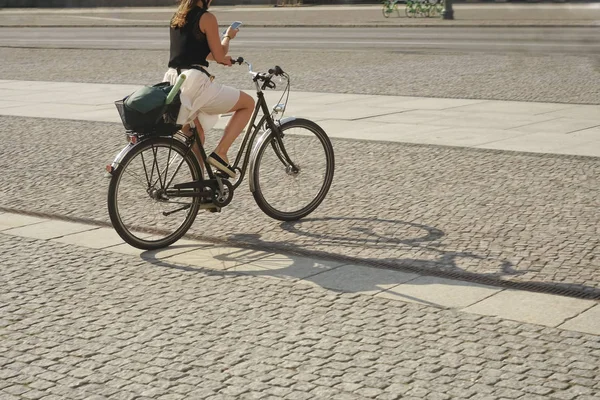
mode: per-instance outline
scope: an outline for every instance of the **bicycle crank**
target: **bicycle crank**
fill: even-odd
[[[232,183],[227,180],[222,179],[221,182],[222,187],[219,188],[222,189],[214,193],[213,202],[216,206],[223,208],[228,205],[232,201],[234,192],[234,188]]]

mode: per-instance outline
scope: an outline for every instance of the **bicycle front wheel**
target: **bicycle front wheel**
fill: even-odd
[[[169,246],[183,236],[195,220],[200,204],[200,197],[169,197],[167,190],[172,189],[175,184],[191,182],[200,179],[201,171],[195,156],[188,148],[176,139],[159,137],[141,141],[123,159],[119,166],[114,172],[110,182],[108,194],[108,207],[110,219],[115,230],[125,242],[137,248],[151,250]]]
[[[385,18],[388,18],[391,12],[389,8],[388,9],[387,5],[384,5],[382,9],[382,13]]]
[[[335,164],[333,147],[328,137],[321,127],[311,121],[303,119],[295,119],[282,124],[281,129],[283,135],[281,139],[282,149],[274,133],[265,141],[258,150],[254,164],[252,177],[254,188],[253,195],[257,204],[266,214],[275,219],[285,221],[295,221],[308,215],[318,207],[327,195],[333,179]]]

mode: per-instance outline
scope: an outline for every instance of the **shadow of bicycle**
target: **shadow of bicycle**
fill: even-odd
[[[350,217],[324,217],[281,223],[281,229],[294,235],[294,240],[266,240],[256,233],[233,233],[223,242],[210,245],[212,249],[187,247],[185,256],[157,257],[157,252],[148,252],[144,258],[153,258],[158,265],[192,271],[214,272],[269,277],[281,279],[300,279],[320,284],[329,279],[332,284],[324,285],[330,289],[336,289],[335,280],[345,280],[344,275],[338,272],[353,268],[353,285],[344,284],[344,291],[365,292],[376,292],[404,283],[422,275],[427,275],[449,280],[450,284],[471,286],[475,284],[510,287],[546,292],[553,292],[572,289],[572,285],[549,282],[521,282],[512,279],[528,272],[518,269],[508,260],[450,248],[443,240],[446,235],[442,230],[418,223],[387,219]],[[595,288],[583,287],[587,297],[600,295]],[[195,260],[192,266],[183,266],[190,260]],[[178,245],[169,247],[172,252]]]
[[[316,245],[321,249],[339,255],[350,255],[347,259],[352,260],[356,254],[360,260],[392,267],[403,267],[421,272],[425,270],[463,271],[462,265],[467,259],[474,263],[486,263],[486,276],[496,276],[517,275],[525,273],[514,268],[513,264],[507,260],[499,260],[472,252],[453,249],[441,241],[447,234],[438,228],[413,222],[385,219],[354,217],[326,217],[322,218],[311,218],[294,222],[286,222],[281,224],[282,229],[299,237],[307,238],[309,243]],[[322,230],[323,225],[328,227],[327,231]],[[299,246],[292,245],[296,250],[300,250]],[[311,229],[316,225],[319,229]],[[356,249],[363,250],[356,253]],[[243,238],[244,235],[236,235]]]
[[[283,230],[294,235],[294,240],[288,240],[284,243],[264,241],[259,235],[235,234],[229,239],[266,248],[280,248],[292,254],[303,255],[326,259],[331,259],[348,264],[366,265],[425,275],[478,284],[573,296],[584,298],[600,298],[600,290],[594,287],[576,283],[562,282],[534,281],[523,276],[531,272],[525,267],[516,265],[508,259],[488,254],[461,250],[447,240],[445,232],[435,227],[414,222],[389,219],[358,217],[330,217],[309,218],[293,222],[285,222],[280,225]],[[370,291],[373,287],[363,286],[361,290]],[[384,282],[385,286],[393,282]]]

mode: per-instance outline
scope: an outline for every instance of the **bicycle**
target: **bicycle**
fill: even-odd
[[[277,0],[275,7],[295,6],[301,6],[303,5],[302,0]]]
[[[441,0],[407,0],[405,9],[405,13],[408,18],[419,17],[426,17],[435,16],[437,9],[438,5],[442,5]]]
[[[390,14],[394,11],[396,11],[398,15],[399,18],[400,16],[400,12],[398,8],[398,4],[399,0],[384,0],[383,3],[382,13],[385,18],[388,18]]]
[[[429,0],[429,11],[428,16],[431,17],[438,17],[442,14],[444,7],[442,0]]]
[[[151,250],[169,246],[186,234],[201,209],[217,212],[231,203],[234,193],[248,172],[250,189],[259,208],[270,217],[283,221],[295,221],[312,213],[326,197],[333,179],[335,164],[333,147],[329,138],[322,128],[310,120],[292,117],[283,118],[290,92],[290,76],[277,66],[266,73],[253,72],[252,65],[240,57],[234,63],[247,64],[257,91],[258,101],[233,165],[238,175],[233,183],[226,174],[213,171],[209,164],[197,130],[192,128],[192,135],[188,137],[177,131],[181,126],[172,127],[169,133],[150,134],[127,131],[128,144],[107,168],[111,178],[108,193],[108,211],[113,227],[125,242],[140,249]],[[276,88],[273,77],[280,77],[287,82],[280,101],[287,95],[286,100],[269,110],[262,90]],[[208,179],[204,177],[199,161],[192,151],[194,143],[198,144]],[[289,190],[283,196],[280,189],[284,186]],[[262,111],[262,115],[257,124],[258,113]],[[288,192],[297,189],[296,193]]]
[[[430,8],[430,4],[429,1],[425,0],[417,0],[414,4],[414,13],[420,17],[428,17]]]
[[[415,17],[416,15],[416,4],[419,0],[407,0],[406,2],[405,9],[405,13],[406,17],[411,18]]]

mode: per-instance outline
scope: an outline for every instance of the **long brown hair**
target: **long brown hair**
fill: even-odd
[[[171,20],[171,27],[176,28],[180,28],[184,26],[186,22],[186,18],[189,12],[197,6],[198,0],[179,0],[179,5],[177,10],[173,16]],[[208,0],[202,0],[203,5],[206,10],[208,7]]]

